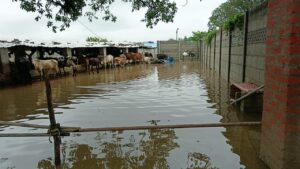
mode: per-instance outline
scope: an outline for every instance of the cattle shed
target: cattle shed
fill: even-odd
[[[0,40],[0,83],[11,81],[13,78],[13,76],[20,76],[16,70],[15,64],[11,64],[17,59],[26,56],[31,60],[34,59],[41,59],[62,57],[72,57],[74,56],[78,58],[80,64],[85,64],[84,60],[83,55],[90,57],[97,57],[98,55],[107,56],[105,55],[110,54],[116,57],[123,53],[134,52],[138,52],[138,46],[131,43],[98,42],[77,42],[71,43],[63,42],[36,42],[28,40],[21,41],[17,39],[11,40],[13,41]],[[32,69],[31,74],[33,76],[37,76],[36,72]]]
[[[148,53],[150,53],[154,56],[156,56],[157,52],[157,49],[153,47],[145,46],[140,46],[138,50],[138,52],[143,54]]]

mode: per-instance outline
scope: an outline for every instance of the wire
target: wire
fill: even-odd
[[[87,26],[84,24],[78,19],[78,22],[84,27],[91,33],[98,37],[100,37],[100,36]]]

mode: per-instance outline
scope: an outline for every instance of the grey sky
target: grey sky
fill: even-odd
[[[178,10],[173,23],[160,23],[152,29],[146,28],[146,24],[140,20],[144,17],[144,10],[132,13],[130,4],[118,1],[111,8],[112,12],[118,17],[117,22],[107,22],[100,20],[95,20],[91,23],[85,18],[81,18],[76,22],[71,24],[71,27],[64,31],[57,33],[53,33],[51,29],[47,28],[45,20],[37,22],[34,19],[34,14],[25,12],[19,8],[19,3],[12,2],[12,0],[0,0],[0,39],[10,40],[14,38],[17,38],[21,40],[28,39],[39,41],[65,41],[69,42],[76,41],[84,41],[89,36],[95,36],[95,34],[101,37],[114,41],[129,41],[133,42],[142,41],[146,41],[167,40],[171,38],[175,39],[176,33],[176,29],[179,28],[178,35],[179,37],[190,36],[193,31],[206,31],[207,29],[208,18],[213,10],[226,0],[199,0],[189,0],[187,5],[184,7],[181,5],[185,4],[186,0],[174,0],[177,2]]]

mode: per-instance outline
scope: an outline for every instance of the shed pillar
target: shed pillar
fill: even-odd
[[[299,24],[300,20],[300,1],[294,0],[286,0],[283,2],[276,0],[270,0],[268,5],[267,34],[266,45],[265,78],[264,99],[262,123],[261,149],[260,156],[272,169],[285,169],[300,168],[300,37],[300,28]]]
[[[67,48],[67,55],[68,57],[72,57],[72,49],[71,48]]]
[[[103,49],[103,55],[106,56],[107,54],[107,48],[105,46]]]
[[[0,48],[0,65],[1,63],[0,68],[3,70],[0,70],[0,73],[7,74],[11,73],[10,72],[9,59],[8,53],[8,49],[6,48]]]

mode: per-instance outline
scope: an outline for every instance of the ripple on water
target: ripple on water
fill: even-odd
[[[238,116],[221,106],[219,102],[224,96],[219,88],[210,88],[206,85],[212,82],[212,86],[217,86],[211,74],[202,73],[201,64],[197,63],[179,62],[182,64],[166,65],[135,65],[120,69],[102,71],[96,75],[80,74],[75,78],[67,77],[53,81],[53,99],[55,103],[56,120],[62,125],[80,127],[102,127],[148,125],[202,123],[217,123],[221,121],[238,120]],[[250,135],[259,135],[259,132],[250,131],[244,128],[199,128],[195,129],[175,129],[108,132],[84,133],[77,133],[62,139],[62,154],[64,161],[64,166],[79,168],[88,164],[90,168],[153,168],[153,166],[160,166],[160,168],[201,168],[203,164],[208,168],[220,168],[224,169],[241,168],[250,168],[265,169],[249,145]],[[19,168],[34,168],[38,166],[46,168],[54,168],[52,147],[47,138],[38,138],[12,139],[6,138],[0,140],[0,164],[5,168],[12,166]],[[36,124],[49,124],[44,92],[42,83],[38,83],[31,87],[26,87],[5,93],[9,98],[1,100],[0,107],[4,112],[4,116],[11,119]],[[11,128],[0,126],[0,132],[30,132],[31,130],[18,127]],[[18,94],[22,92],[31,97],[29,100]],[[35,130],[32,132],[46,132],[43,130]]]

